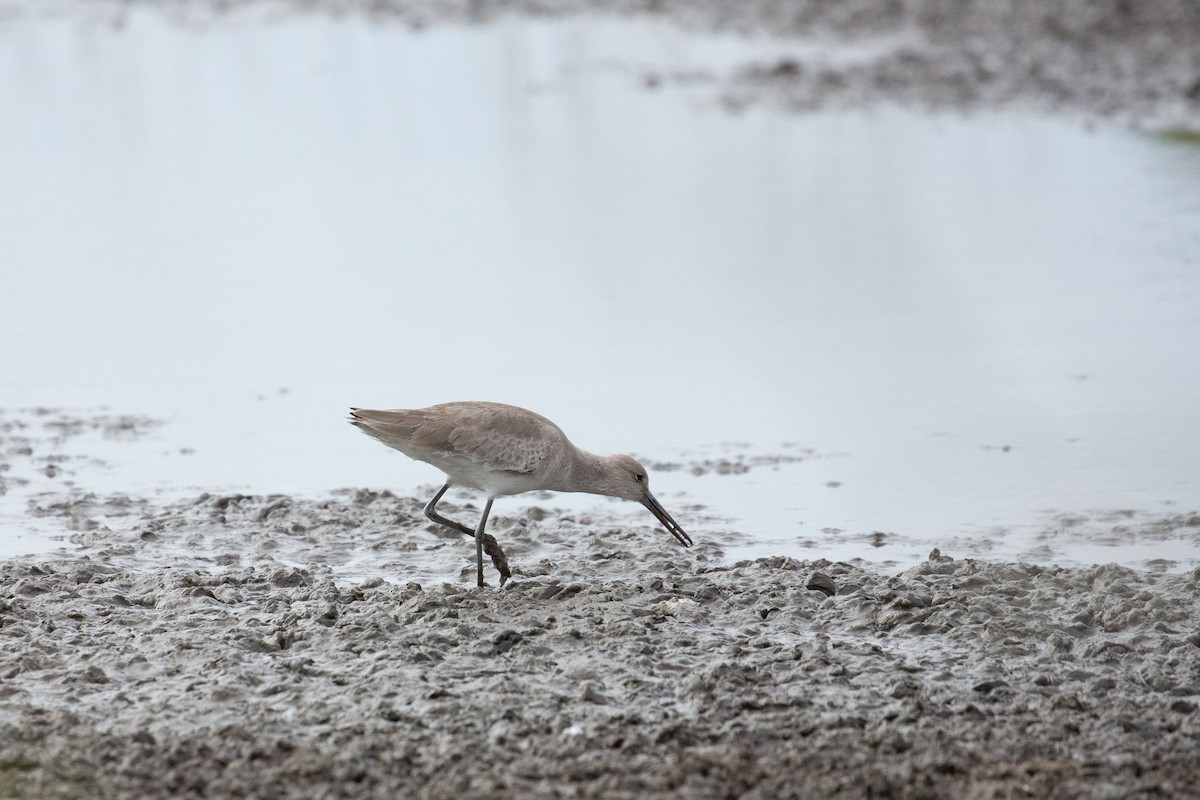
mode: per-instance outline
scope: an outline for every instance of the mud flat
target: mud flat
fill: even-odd
[[[458,575],[412,581],[423,565],[470,567],[465,539],[439,536],[421,518],[419,499],[357,491],[330,499],[203,495],[159,510],[87,497],[44,511],[74,522],[77,552],[0,562],[0,796],[31,797],[693,797],[1184,797],[1200,780],[1200,571],[1153,575],[1112,565],[1075,569],[955,559],[938,553],[899,576],[846,564],[774,558],[723,564],[718,542],[683,551],[653,527],[613,527],[603,515],[584,521],[538,510],[499,522],[495,530],[517,573],[504,589],[476,590]],[[394,577],[361,579],[338,553],[365,550]],[[305,565],[288,563],[320,548],[335,557]]]

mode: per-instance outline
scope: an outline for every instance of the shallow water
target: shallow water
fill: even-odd
[[[1200,375],[1200,150],[1186,143],[1015,115],[927,116],[891,111],[807,116],[723,111],[714,77],[753,55],[815,45],[692,35],[647,22],[529,21],[424,30],[316,17],[183,27],[148,13],[131,15],[121,29],[60,18],[0,22],[1,409],[49,406],[151,415],[167,422],[134,441],[91,435],[45,446],[79,449],[104,460],[54,479],[37,472],[0,499],[0,553],[47,547],[44,530],[22,515],[29,495],[71,480],[84,489],[173,496],[213,489],[313,494],[348,485],[423,492],[438,474],[373,444],[341,422],[345,406],[415,406],[451,399],[495,399],[528,406],[558,421],[579,445],[682,466],[655,474],[655,491],[694,534],[744,533],[730,554],[777,553],[910,564],[936,545],[956,554],[1063,562],[1200,561],[1196,536],[1112,536],[1112,529],[1200,508]],[[697,461],[784,456],[740,474],[702,473]],[[648,89],[645,74],[692,74],[696,79]],[[554,505],[597,504],[594,498],[555,497]]]

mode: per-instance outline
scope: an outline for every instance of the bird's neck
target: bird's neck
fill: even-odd
[[[605,486],[610,482],[611,469],[608,464],[606,457],[594,454],[573,446],[565,482],[566,487],[557,490],[605,494]]]

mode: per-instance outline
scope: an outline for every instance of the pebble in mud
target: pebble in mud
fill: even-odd
[[[827,575],[818,571],[814,571],[810,576],[806,584],[806,589],[820,591],[831,597],[837,594],[837,587],[833,580]]]

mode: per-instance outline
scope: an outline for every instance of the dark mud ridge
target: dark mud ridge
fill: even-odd
[[[1109,798],[1193,796],[1200,779],[1200,573],[1146,574],[1111,565],[1076,569],[957,560],[937,554],[902,575],[885,575],[846,564],[774,558],[723,565],[673,547],[643,530],[580,538],[547,558],[512,557],[518,573],[502,590],[468,588],[462,583],[353,580],[272,560],[272,542],[288,532],[265,524],[279,499],[226,501],[223,525],[242,531],[243,556],[221,559],[234,537],[202,554],[211,565],[149,555],[185,530],[162,519],[60,556],[0,562],[0,797],[381,797]],[[289,499],[287,514],[334,520],[347,506]],[[323,532],[332,548],[356,527]],[[221,499],[203,498],[194,504],[212,514]],[[415,525],[419,500],[403,504]]]

